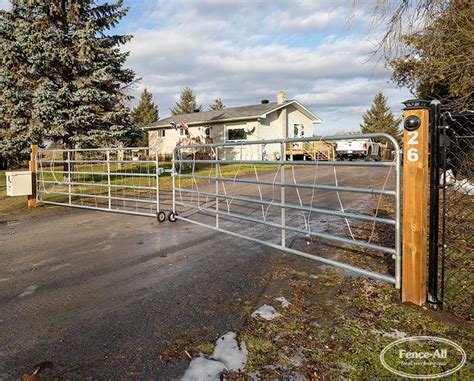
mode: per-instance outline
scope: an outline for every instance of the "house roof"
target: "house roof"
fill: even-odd
[[[199,125],[209,123],[219,123],[250,119],[263,118],[269,113],[288,106],[291,104],[298,108],[315,122],[320,121],[319,117],[294,100],[291,100],[279,105],[277,102],[271,102],[264,104],[249,105],[229,108],[218,110],[176,115],[165,118],[145,127],[145,129],[155,129],[159,128],[170,127],[172,123],[179,123],[183,122],[189,125]]]

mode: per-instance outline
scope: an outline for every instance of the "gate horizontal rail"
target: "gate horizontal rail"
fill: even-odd
[[[235,213],[223,211],[218,211],[208,208],[200,206],[199,210],[217,214],[223,216],[228,216],[247,221],[283,229],[308,235],[349,244],[374,250],[385,252],[391,254],[395,254],[395,249],[389,248],[384,247],[379,245],[370,244],[361,241],[348,239],[331,234],[309,231],[287,225],[284,225],[267,221],[265,221],[255,218],[239,213]],[[188,204],[177,201],[178,204],[185,206]]]
[[[156,201],[137,199],[125,198],[110,196],[96,195],[92,195],[81,193],[65,192],[51,191],[48,193],[53,194],[68,196],[71,195],[71,196],[91,198],[109,199],[120,201],[131,201],[136,202],[156,204],[157,203]]]
[[[173,157],[173,211],[178,219],[287,252],[312,259],[375,279],[391,283],[400,288],[401,275],[400,166],[400,149],[397,141],[388,134],[366,134],[287,139],[259,140],[205,144],[177,145]],[[370,162],[312,161],[291,161],[287,159],[286,144],[290,143],[367,138],[384,139],[392,145],[394,153],[394,162]],[[338,242],[347,245],[360,247],[391,255],[394,262],[394,274],[384,274],[295,249],[287,246],[287,232]],[[346,220],[350,219],[385,224],[395,229],[394,248],[353,238],[349,238],[336,234],[319,231],[311,227],[311,213],[340,217]],[[316,183],[317,173],[311,178],[311,182],[300,182],[296,181],[294,168],[305,168],[309,167],[339,167],[370,168],[386,168],[389,172],[382,188],[339,185],[335,171],[335,185]],[[386,196],[394,198],[394,219],[386,218],[359,213],[345,211],[338,192],[374,195],[378,197]],[[265,226],[280,231],[280,242],[276,243],[267,238],[263,239],[222,227],[221,218],[227,221],[242,221]],[[313,207],[314,190],[335,192],[342,210]],[[239,183],[255,185],[259,191],[257,197],[246,194],[228,194],[224,185],[230,183],[234,192]],[[296,226],[288,224],[288,214],[291,210],[303,212],[305,225]],[[256,164],[261,169],[267,167],[277,170],[272,182],[258,177]],[[255,170],[255,179],[237,176],[243,164],[252,166]],[[231,177],[222,176],[222,170],[229,164],[237,165],[237,173]],[[300,190],[312,191],[311,205],[303,205]],[[210,165],[209,175],[196,174],[196,164]],[[297,192],[299,204],[287,201],[287,192],[291,189]],[[177,213],[177,206],[197,210],[191,216],[181,215]],[[388,177],[393,168],[395,179],[394,190],[385,188]],[[270,220],[268,212],[271,207],[279,210],[279,221]],[[195,219],[201,214],[214,219],[212,224]],[[262,189],[272,188],[271,199],[262,196]],[[294,182],[289,182],[284,173],[290,166]],[[252,209],[252,205],[261,205],[263,218],[258,218],[251,213],[260,213],[258,207]],[[181,186],[181,179],[192,179],[190,188]],[[274,158],[268,157],[266,146],[275,148]],[[231,207],[240,208],[250,208],[251,212],[231,211]],[[191,201],[182,199],[182,193],[191,195]],[[273,213],[270,218],[277,218],[277,213]],[[235,199],[240,205],[231,204]],[[247,159],[242,158],[245,150]],[[205,189],[206,186],[215,189]],[[304,213],[309,213],[308,219]]]
[[[358,167],[393,167],[397,164],[393,162],[349,162],[327,161],[319,161],[318,165],[323,166],[336,166],[347,167],[351,166]],[[295,161],[287,162],[289,161],[282,162],[278,160],[265,160],[264,163],[266,164],[299,166],[310,165],[314,166],[314,162],[306,161]],[[219,164],[260,164],[263,162],[260,160],[219,160]],[[216,160],[194,160],[193,163],[202,163],[211,164],[216,163]],[[178,163],[190,162],[187,160],[176,159],[175,162]]]
[[[139,186],[127,185],[102,184],[102,183],[80,182],[75,182],[71,181],[71,182],[43,180],[42,183],[46,184],[69,185],[95,186],[109,188],[119,188],[128,189],[151,190],[156,190],[156,188],[154,187]],[[74,174],[74,171],[69,173]]]
[[[112,176],[128,176],[145,177],[149,177],[149,175],[145,173],[135,173],[117,172],[113,172],[109,174]],[[56,170],[55,173],[66,174],[75,173],[73,174],[88,175],[102,175],[105,173],[101,172],[90,172],[72,171],[74,172]]]
[[[391,225],[395,225],[397,220],[370,216],[361,214],[357,214],[332,210],[317,208],[307,207],[289,203],[284,204],[268,200],[260,200],[252,197],[236,196],[229,196],[216,193],[212,193],[184,188],[176,188],[177,191],[185,193],[189,193],[200,194],[205,196],[216,197],[220,199],[236,200],[249,202],[266,205],[271,205],[279,207],[285,207],[285,208],[312,212],[360,220],[372,222],[378,222]]]
[[[244,179],[237,179],[221,177],[209,176],[195,175],[191,175],[181,174],[180,177],[185,178],[204,179],[209,180],[213,180],[237,183],[243,183],[265,185],[285,187],[328,190],[331,190],[343,192],[352,192],[357,193],[376,194],[389,195],[393,196],[397,193],[394,191],[387,191],[379,189],[372,189],[352,187],[337,186],[325,185],[316,185],[305,183],[290,183],[276,182],[256,180]]]

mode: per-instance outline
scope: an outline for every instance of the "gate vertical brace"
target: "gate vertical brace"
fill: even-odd
[[[438,276],[439,264],[438,259],[439,225],[439,182],[440,146],[439,142],[440,124],[440,102],[436,100],[431,102],[430,133],[431,137],[430,150],[430,187],[429,230],[429,246],[428,269],[428,302],[432,304],[436,307],[439,305],[438,294]]]
[[[108,194],[108,208],[110,211],[111,207],[111,189],[110,185],[111,185],[110,166],[110,152],[108,149],[106,152],[107,168]]]
[[[402,152],[398,144],[394,145],[396,160],[396,176],[395,183],[396,181],[395,212],[395,248],[396,252],[395,263],[395,268],[396,288],[399,289],[401,288],[402,273],[402,248],[401,229],[402,231],[401,222],[401,199],[402,195],[401,188],[401,162]],[[334,149],[332,153],[335,161],[335,154]]]
[[[215,191],[216,195],[215,208],[216,212],[215,221],[215,227],[219,229],[219,187],[218,183],[219,173],[219,165],[218,163],[219,157],[218,153],[220,148],[216,147],[215,152],[215,159],[216,163],[215,174]]]
[[[155,176],[156,196],[156,213],[160,213],[160,207],[159,188],[159,178],[160,174],[159,161],[158,151],[154,149],[155,155]],[[149,150],[146,151],[148,156],[149,157],[150,152]]]
[[[280,180],[281,184],[285,184],[285,172],[286,150],[286,140],[281,141],[280,158]],[[280,188],[280,199],[281,204],[285,205],[285,186],[281,185]],[[285,228],[281,228],[281,245],[286,248],[286,232]],[[284,226],[286,225],[286,209],[283,207],[281,207],[281,225]]]
[[[428,233],[428,207],[429,185],[429,160],[428,156],[429,146],[429,102],[422,100],[409,100],[404,103],[404,153],[403,176],[403,254],[402,271],[403,275],[402,290],[402,302],[408,302],[420,305],[426,303],[427,285],[427,255]]]
[[[69,192],[68,198],[68,202],[70,206],[72,204],[72,200],[71,191],[72,193],[71,184],[71,180],[72,182],[71,175],[71,152],[69,151],[67,151],[67,159],[68,175],[67,173],[68,179],[68,194]]]
[[[172,168],[171,172],[172,184],[172,211],[175,216],[176,216],[176,183],[175,185],[176,179],[176,167],[177,151],[177,147],[174,148],[172,155]],[[182,165],[181,162],[180,165]]]

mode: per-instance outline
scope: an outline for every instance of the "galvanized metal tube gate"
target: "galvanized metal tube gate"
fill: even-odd
[[[65,149],[45,149],[39,150],[36,162],[37,168],[37,199],[40,203],[55,205],[135,215],[155,217],[161,222],[166,219],[165,213],[160,210],[159,183],[160,170],[158,160],[158,154],[157,149],[150,147],[128,148]]]
[[[342,136],[323,136],[306,138],[246,141],[206,144],[196,144],[176,147],[173,159],[173,211],[177,219],[195,224],[293,254],[312,259],[375,279],[391,283],[400,289],[401,279],[401,243],[400,182],[401,170],[400,149],[396,139],[386,134],[361,134]],[[323,141],[349,139],[365,139],[378,138],[389,142],[393,146],[394,157],[393,161],[369,161],[359,162],[288,160],[286,150],[288,144],[297,145],[311,144]],[[287,233],[297,233],[309,239],[313,237],[389,254],[394,262],[394,274],[383,274],[289,247]],[[311,228],[311,213],[345,218],[350,231],[348,220],[358,220],[389,225],[393,226],[395,235],[393,247],[389,247],[339,235]],[[382,188],[345,186],[337,184],[336,167],[351,167],[356,171],[360,167],[394,169],[394,187],[390,190],[385,189],[386,180]],[[394,201],[394,219],[377,217],[357,212],[348,212],[344,210],[339,193],[356,193],[391,197]],[[278,230],[280,237],[278,241],[253,237],[246,232],[240,232],[223,228],[222,219],[244,223],[251,223]],[[315,190],[336,193],[342,210],[335,210],[313,205],[314,194]],[[319,167],[334,167],[335,185],[317,183]],[[294,167],[300,168],[311,167],[316,170],[311,182],[296,182]],[[254,186],[259,191],[257,196],[227,193],[226,184],[239,187]],[[275,174],[269,181],[258,177],[256,166],[278,169]],[[255,171],[255,179],[237,177],[243,166],[253,167]],[[304,224],[288,224],[295,220],[292,211],[308,213],[309,218],[304,217]],[[301,194],[302,190],[312,191],[311,205],[303,205]],[[237,166],[237,173],[233,176],[224,176],[222,170],[231,165]],[[296,191],[299,202],[292,202],[287,198],[290,190]],[[263,197],[262,187],[272,188],[271,197]],[[212,216],[212,223],[195,218],[201,215]],[[240,203],[236,211],[231,211],[230,206],[235,200]],[[279,209],[279,213],[269,215],[270,207]],[[262,218],[255,217],[255,210],[262,210]],[[178,207],[185,208],[189,212],[178,214]],[[290,166],[293,182],[288,180]],[[205,166],[208,174],[199,169]],[[267,153],[273,149],[273,156]],[[187,201],[182,195],[188,195]]]

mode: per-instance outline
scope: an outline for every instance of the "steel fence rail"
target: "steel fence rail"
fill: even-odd
[[[41,180],[42,184],[68,185],[89,186],[111,188],[136,189],[141,190],[156,190],[156,187],[138,186],[130,185],[126,185],[118,184],[120,185],[110,184],[106,184],[95,182],[79,182],[69,181],[69,182],[49,180]],[[70,172],[73,173],[75,172]]]
[[[109,199],[120,201],[126,201],[143,203],[150,204],[155,204],[158,202],[155,200],[150,200],[140,199],[125,197],[120,197],[110,196],[86,194],[82,193],[67,192],[49,191],[49,194],[54,194],[58,195],[71,196],[81,198],[81,197],[90,198]]]
[[[55,160],[55,163],[72,163],[85,164],[104,163],[104,160],[98,159],[93,159],[89,160]],[[149,164],[151,160],[135,160],[131,161],[123,160],[109,160],[108,162],[113,164],[117,163],[124,164]]]
[[[75,208],[92,210],[99,211],[116,213],[123,214],[141,216],[148,217],[152,217],[156,218],[156,213],[149,213],[139,212],[132,210],[127,210],[111,209],[104,207],[93,206],[81,205],[72,204],[68,205],[60,202],[48,201],[42,201],[42,203],[50,205],[65,206]]]
[[[395,167],[397,163],[391,162],[353,162],[349,161],[345,162],[331,161],[319,161],[318,165],[322,166],[326,166],[357,167]],[[256,164],[260,164],[263,162],[260,160],[201,160],[193,160],[193,163],[200,164],[213,164],[217,163],[222,164],[246,164],[251,165]],[[307,165],[314,166],[314,162],[306,161],[300,161],[282,162],[278,160],[265,160],[264,163],[267,164],[280,165],[303,166]],[[175,159],[175,163],[184,163],[189,162],[189,160],[181,159]]]
[[[88,175],[96,175],[101,176],[99,175],[104,175],[104,172],[92,172],[70,171],[66,171],[56,170],[53,172],[60,174],[67,174]],[[111,171],[110,176],[128,176],[145,177],[149,177],[149,174],[144,173],[124,172],[112,172]]]
[[[251,197],[237,196],[233,195],[231,196],[207,192],[184,188],[176,188],[177,192],[199,194],[210,197],[216,197],[220,199],[233,200],[248,202],[278,207],[318,213],[353,219],[372,222],[378,222],[390,225],[395,225],[397,220],[370,216],[362,214],[358,214],[318,208],[307,207],[289,203],[281,203],[270,200],[263,200]]]
[[[230,178],[211,176],[181,174],[180,177],[185,178],[189,178],[229,182],[236,183],[243,183],[274,186],[313,189],[330,190],[344,192],[348,192],[372,194],[387,195],[395,196],[396,192],[394,191],[388,191],[377,189],[339,186],[325,185],[316,185],[305,183],[295,183],[275,182],[259,180],[255,180],[236,178]],[[192,163],[192,159],[187,162]]]
[[[378,245],[370,244],[361,241],[348,239],[331,234],[309,231],[303,229],[262,220],[239,213],[227,212],[218,210],[218,211],[208,208],[200,206],[201,207],[195,207],[200,210],[212,213],[216,213],[222,216],[234,217],[235,218],[268,226],[304,234],[309,236],[313,236],[326,239],[340,242],[373,250],[380,251],[391,254],[395,254],[395,249],[385,247]],[[175,202],[179,205],[189,206],[189,204],[178,201]]]

